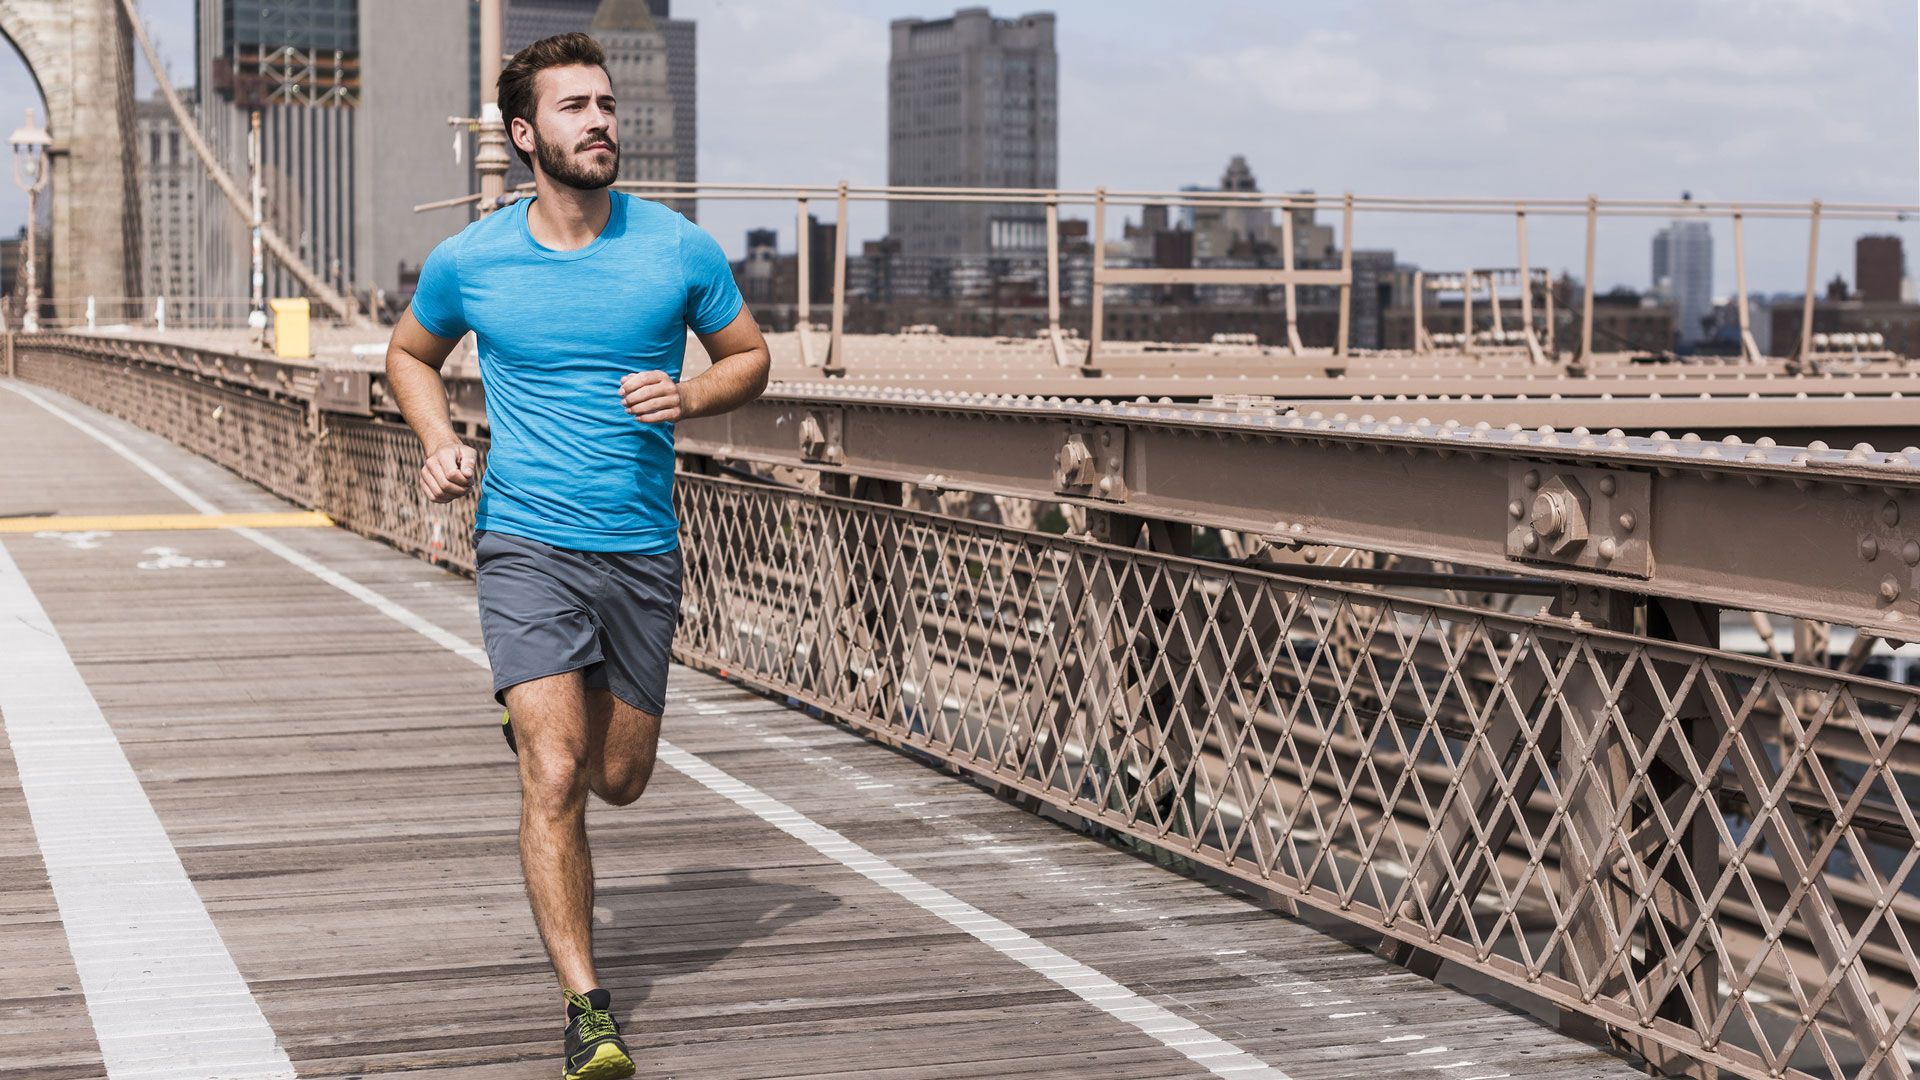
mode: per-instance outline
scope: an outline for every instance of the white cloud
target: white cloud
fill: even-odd
[[[1574,74],[1602,74],[1618,76],[1663,76],[1676,74],[1731,76],[1740,81],[1769,79],[1802,72],[1810,66],[1811,58],[1805,49],[1791,45],[1741,46],[1724,38],[1700,37],[1679,38],[1615,37],[1526,42],[1500,45],[1484,49],[1481,55],[1490,66],[1503,70],[1559,78]]]
[[[1423,89],[1393,81],[1360,57],[1364,50],[1352,34],[1315,31],[1298,40],[1284,43],[1248,45],[1220,56],[1198,56],[1189,61],[1195,77],[1228,93],[1251,92],[1260,96],[1268,107],[1284,112],[1309,115],[1349,115],[1381,109],[1425,109],[1432,99]]]

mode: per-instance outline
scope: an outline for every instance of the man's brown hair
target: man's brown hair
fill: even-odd
[[[533,125],[537,103],[536,76],[540,71],[555,67],[582,65],[600,66],[605,72],[606,56],[600,44],[586,33],[570,32],[544,38],[521,50],[504,66],[498,79],[497,98],[511,145],[511,125],[514,118],[523,118]],[[529,152],[513,143],[513,148],[524,165],[532,167]]]

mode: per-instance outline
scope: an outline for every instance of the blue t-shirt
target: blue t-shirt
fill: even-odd
[[[601,235],[580,250],[558,251],[538,244],[527,227],[528,198],[475,222],[435,247],[422,269],[412,303],[413,315],[429,333],[449,339],[475,332],[492,438],[475,525],[575,550],[661,554],[677,547],[677,522],[672,503],[674,425],[642,422],[624,410],[619,382],[627,373],[658,369],[679,380],[688,328],[704,335],[726,327],[743,307],[727,261],[712,236],[667,206],[613,191],[611,213]]]

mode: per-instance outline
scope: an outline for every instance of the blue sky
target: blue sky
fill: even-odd
[[[1061,185],[1158,188],[1216,181],[1230,155],[1246,154],[1263,188],[1398,194],[1667,198],[1689,189],[1696,197],[1920,203],[1920,34],[1913,0],[1349,0],[1337,3],[1291,0],[1062,0],[1033,8],[1057,12],[1061,79]],[[883,182],[887,22],[902,15],[939,16],[952,8],[878,0],[674,0],[674,14],[699,21],[701,177],[717,181]],[[1511,218],[1423,218],[1362,216],[1355,238],[1428,266],[1509,265],[1514,260]],[[1763,291],[1799,290],[1804,272],[1804,226],[1753,222],[1748,233],[1750,286]],[[1603,222],[1598,280],[1645,286],[1653,221]],[[790,206],[707,202],[701,220],[736,253],[746,227],[771,224],[791,243]],[[179,78],[192,70],[191,0],[140,0]],[[1578,266],[1580,223],[1539,221],[1534,232],[1535,263]],[[1821,279],[1852,271],[1851,240],[1871,227],[1836,223],[1823,230]],[[0,116],[17,115],[33,93],[18,58],[0,51]],[[1716,291],[1732,289],[1731,235],[1716,225]],[[0,229],[16,229],[24,207],[0,187]],[[883,217],[874,209],[855,217],[855,236],[878,234]],[[1910,249],[1920,246],[1920,229],[1901,227]]]

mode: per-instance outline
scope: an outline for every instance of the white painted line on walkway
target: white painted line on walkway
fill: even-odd
[[[936,916],[1078,996],[1100,1010],[1137,1029],[1216,1075],[1277,1080],[1289,1080],[1287,1074],[1121,985],[1104,974],[1036,940],[1007,923],[903,871],[775,799],[663,740],[659,752],[661,761],[831,859]]]
[[[110,1080],[150,1080],[163,1076],[275,1080],[297,1075],[232,959],[128,760],[53,625],[4,545],[0,544],[0,710],[35,833]]]
[[[1214,1074],[1250,1080],[1291,1080],[1288,1074],[1139,995],[1092,968],[1037,941],[1004,922],[903,871],[780,802],[662,739],[658,754],[667,764],[830,858],[940,918],[1082,998],[1095,1007],[1146,1034]],[[321,580],[348,593],[482,668],[488,666],[484,650],[270,537],[250,528],[232,530]],[[8,386],[121,455],[204,513],[220,513],[217,507],[105,432],[29,390]]]

